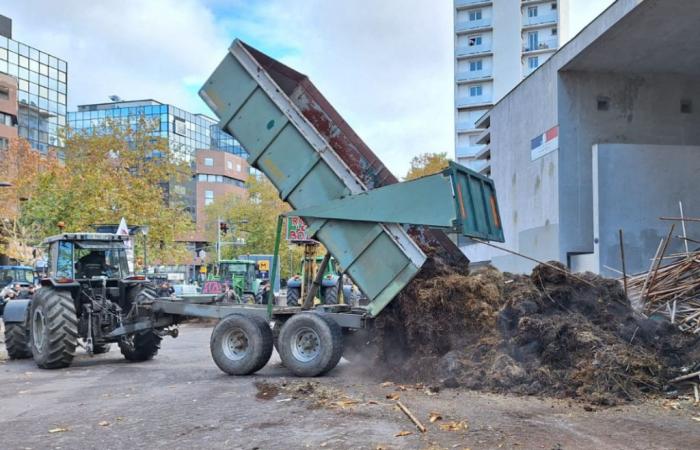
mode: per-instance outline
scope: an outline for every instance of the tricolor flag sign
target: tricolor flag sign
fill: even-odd
[[[531,140],[531,160],[535,160],[558,149],[559,130],[559,126],[555,126],[541,135]]]

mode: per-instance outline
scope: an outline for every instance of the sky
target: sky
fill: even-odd
[[[197,91],[225,54],[232,40],[238,37],[309,76],[353,128],[397,176],[406,175],[412,157],[424,152],[454,152],[453,17],[451,0],[67,0],[21,0],[0,3],[0,13],[13,18],[13,38],[68,61],[68,110],[75,110],[78,104],[107,102],[110,95],[117,95],[126,100],[151,98],[195,112],[212,114],[198,96]],[[611,4],[613,0],[572,0],[571,27],[576,32]]]

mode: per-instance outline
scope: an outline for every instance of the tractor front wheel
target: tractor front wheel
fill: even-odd
[[[30,312],[30,321],[31,327],[30,344],[34,360],[40,368],[53,369],[68,367],[71,363],[75,355],[75,350],[78,344],[78,322],[73,299],[68,291],[54,289],[47,287],[42,287],[37,293],[31,305]]]
[[[134,335],[131,339],[122,340],[118,343],[122,354],[127,360],[134,362],[141,362],[153,359],[158,352],[162,338],[152,330],[151,330]]]

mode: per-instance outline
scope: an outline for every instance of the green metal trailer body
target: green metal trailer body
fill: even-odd
[[[357,166],[368,160],[351,160],[344,143],[334,141],[334,130],[323,129],[325,122],[308,119],[314,115],[307,111],[304,115],[291,95],[300,95],[294,87],[301,75],[237,40],[200,91],[200,95],[220,119],[220,127],[235,136],[250,155],[249,162],[265,174],[280,192],[280,197],[295,208],[294,214],[303,217],[309,226],[309,234],[323,243],[342,268],[369,299],[367,314],[373,318],[402,290],[419,271],[427,258],[420,247],[408,234],[402,225],[416,225],[442,229],[469,236],[502,241],[503,234],[492,180],[453,163],[441,173],[409,182],[390,184],[365,175],[373,171],[363,166],[359,174]],[[337,131],[336,135],[346,138],[350,132]],[[386,179],[388,171],[383,166],[380,172]],[[275,73],[268,72],[271,63],[275,65]]]

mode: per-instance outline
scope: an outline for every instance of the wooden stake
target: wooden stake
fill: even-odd
[[[416,426],[419,431],[423,433],[427,431],[426,427],[421,423],[419,419],[415,417],[411,411],[400,401],[397,401],[396,404],[401,410]]]
[[[624,291],[627,298],[628,296],[628,287],[626,270],[625,259],[624,249],[623,236],[623,230],[619,228],[619,240],[621,256],[622,269],[623,281]]]

